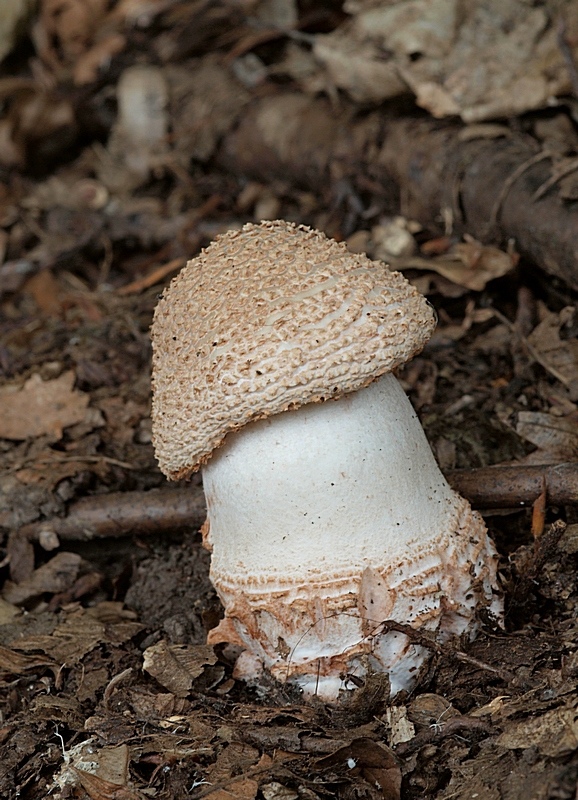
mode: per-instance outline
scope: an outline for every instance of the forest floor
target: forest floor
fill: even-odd
[[[85,797],[95,800],[199,798],[244,800],[470,798],[514,800],[578,798],[578,509],[548,502],[482,510],[500,557],[499,573],[506,609],[504,629],[486,620],[476,641],[457,641],[433,655],[430,667],[413,693],[389,699],[387,680],[373,675],[351,701],[334,707],[303,699],[283,684],[257,690],[234,680],[226,651],[206,646],[206,633],[219,619],[220,605],[208,578],[209,554],[202,548],[198,522],[154,534],[135,524],[121,535],[54,535],[49,520],[63,518],[80,498],[93,498],[96,517],[110,515],[116,493],[171,491],[156,464],[151,442],[149,329],[158,296],[173,275],[218,233],[258,218],[283,218],[317,227],[378,258],[394,233],[408,245],[397,264],[435,306],[440,322],[430,343],[397,374],[417,411],[442,471],[502,464],[553,464],[578,461],[578,316],[575,293],[509,251],[439,233],[387,212],[380,194],[369,187],[353,217],[352,203],[284,181],[253,182],[209,163],[194,162],[187,170],[164,155],[144,178],[119,185],[111,176],[115,144],[105,151],[104,121],[114,117],[106,87],[90,99],[95,127],[87,125],[67,157],[47,158],[48,169],[26,161],[5,169],[0,192],[0,381],[0,792],[8,800]]]

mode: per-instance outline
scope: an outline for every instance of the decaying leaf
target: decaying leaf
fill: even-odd
[[[385,800],[399,800],[401,787],[401,770],[397,758],[391,749],[369,738],[361,737],[351,741],[348,745],[340,748],[330,755],[317,760],[318,767],[342,766],[351,771],[358,770],[361,775],[373,788],[377,788]]]
[[[2,408],[0,419],[0,437],[16,440],[20,440],[48,434],[58,439],[62,438],[63,429],[84,420],[90,399],[89,395],[73,388],[75,378],[73,371],[64,373],[54,380],[43,381],[38,374],[32,375],[20,389],[10,386],[0,388],[0,404]]]
[[[274,781],[260,786],[260,790],[266,800],[299,800],[299,794],[293,790],[286,787],[276,781]]]
[[[542,320],[528,337],[528,341],[541,358],[542,362],[557,372],[564,380],[569,389],[572,399],[578,399],[578,339],[575,335],[562,338],[565,328],[576,324],[577,309],[573,306],[567,306],[559,312],[548,312]]]
[[[74,768],[72,768],[76,774],[79,782],[85,791],[92,800],[144,800],[145,796],[140,792],[125,785],[120,785],[104,779],[95,774]]]
[[[225,68],[218,57],[210,56],[198,61],[168,68],[166,74],[170,90],[171,117],[175,143],[174,156],[182,166],[187,165],[192,157],[205,162],[212,156],[222,137],[230,128],[243,109],[249,102],[251,95],[235,78],[231,71]]]
[[[34,716],[40,720],[46,720],[58,723],[63,723],[72,728],[78,729],[83,726],[84,718],[79,701],[74,697],[64,697],[53,695],[39,695],[34,701],[32,709]]]
[[[128,787],[129,773],[128,769],[130,753],[128,747],[124,744],[108,747],[99,747],[96,738],[92,737],[87,740],[77,744],[64,752],[64,762],[58,774],[54,779],[54,786],[63,789],[81,784],[90,797],[100,800],[134,800],[142,796]]]
[[[7,675],[22,675],[42,667],[56,667],[55,662],[43,656],[37,655],[25,655],[5,647],[0,647],[0,674]]]
[[[541,754],[554,758],[568,755],[578,749],[578,716],[576,710],[572,708],[558,708],[536,717],[513,723],[497,738],[497,744],[507,749],[526,749],[535,746]]]
[[[15,649],[26,651],[42,651],[60,663],[75,664],[96,647],[104,642],[114,645],[123,643],[142,630],[143,626],[134,620],[134,613],[122,607],[122,603],[104,602],[87,609],[81,608],[75,609],[66,615],[50,634],[38,634],[25,637],[21,636],[11,644]]]
[[[416,732],[414,724],[408,719],[408,709],[404,706],[397,706],[391,705],[386,709],[385,716],[390,729],[389,743],[393,747],[401,743],[409,741],[414,737]]]
[[[58,593],[69,589],[76,581],[82,560],[79,554],[61,551],[45,564],[35,570],[29,578],[17,584],[7,580],[4,586],[3,595],[8,602],[19,604],[41,596],[46,593]]]
[[[475,240],[470,240],[456,244],[444,255],[429,259],[414,257],[403,259],[392,259],[392,266],[400,270],[415,269],[423,271],[435,272],[456,284],[473,291],[482,291],[488,282],[503,276],[513,269],[517,258],[495,247],[483,245]]]
[[[162,640],[156,644],[146,649],[143,656],[143,669],[155,678],[159,683],[179,697],[185,697],[191,689],[193,681],[202,674],[205,666],[215,664],[217,660],[212,647],[199,645],[171,645],[166,640]]]
[[[256,797],[259,786],[258,782],[253,778],[241,778],[228,782],[229,785],[225,788],[217,788],[206,795],[211,800],[252,800]]]
[[[71,70],[76,83],[84,83],[96,79],[98,67],[124,48],[127,39],[119,32],[115,30],[115,25],[106,21],[110,4],[105,0],[41,0],[40,13],[33,30],[33,37],[38,54],[49,67],[57,73],[62,73],[67,68]],[[117,18],[117,25],[123,20]]]
[[[226,748],[220,751],[215,762],[208,771],[206,782],[210,786],[215,786],[214,791],[208,791],[207,796],[212,800],[254,800],[259,787],[258,783],[249,772],[258,762],[260,763],[258,750],[244,743],[231,742]],[[269,761],[268,756],[263,757]]]
[[[573,415],[558,417],[545,412],[522,411],[518,413],[518,420],[516,426],[517,434],[538,447],[540,451],[542,463],[552,463],[556,461],[570,461],[578,457],[578,425]]]
[[[503,709],[506,705],[508,700],[510,699],[508,695],[501,695],[496,697],[488,703],[469,712],[469,717],[478,718],[488,716],[492,718],[499,718]]]
[[[413,0],[391,3],[366,3],[351,0],[343,6],[353,16],[328,35],[317,35],[313,48],[316,59],[323,65],[327,82],[347,92],[356,101],[377,103],[407,92],[407,86],[415,93],[417,103],[437,117],[460,115],[466,123],[516,114],[531,109],[548,106],[552,96],[570,91],[569,77],[557,38],[556,22],[544,8],[533,6],[521,0],[460,3],[456,0]],[[563,16],[572,33],[577,19],[575,4],[568,0],[557,5],[557,15]],[[305,87],[315,85],[309,75]]]

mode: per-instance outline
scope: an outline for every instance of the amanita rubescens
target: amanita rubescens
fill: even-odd
[[[499,617],[502,609],[496,586],[496,555],[481,517],[448,486],[435,461],[419,421],[392,371],[422,349],[436,323],[428,302],[399,274],[308,228],[280,221],[252,224],[220,236],[173,280],[157,306],[153,326],[153,439],[161,470],[172,479],[185,478],[201,467],[208,511],[204,542],[212,549],[211,578],[226,610],[223,621],[209,633],[209,643],[231,642],[245,649],[236,664],[237,675],[257,681],[262,668],[330,701],[337,699],[340,689],[353,686],[347,676],[363,677],[370,669],[389,673],[393,693],[412,686],[429,653],[402,633],[385,630],[382,622],[392,620],[437,633],[438,642],[478,628],[476,611],[481,605]]]

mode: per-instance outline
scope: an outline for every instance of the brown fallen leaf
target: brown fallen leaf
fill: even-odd
[[[73,388],[75,377],[73,371],[67,371],[54,380],[45,381],[37,374],[32,375],[20,389],[10,386],[0,388],[0,406],[2,410],[0,417],[0,437],[15,440],[22,440],[48,434],[60,439],[64,428],[80,422],[85,419],[90,396]]]
[[[39,55],[54,68],[60,65],[60,61],[67,63],[74,63],[91,45],[94,37],[108,10],[107,0],[42,0],[38,19],[35,26],[34,35],[35,42]]]
[[[374,788],[379,790],[384,800],[399,800],[401,788],[401,771],[398,759],[391,749],[366,737],[361,737],[351,741],[348,745],[340,748],[331,754],[316,761],[320,768],[341,766],[346,768],[354,775],[353,770],[359,770],[358,774]]]
[[[61,297],[62,293],[61,288],[50,269],[45,269],[38,272],[25,282],[24,292],[31,295],[39,309],[48,315],[57,317],[61,313],[62,307]]]
[[[125,786],[128,780],[129,774],[130,751],[126,743],[121,745],[110,747],[104,747],[98,750],[96,754],[98,763],[96,774],[102,780],[106,780],[116,785]]]
[[[70,787],[82,784],[89,796],[97,798],[114,798],[118,800],[128,800],[128,798],[141,798],[140,794],[128,787],[130,751],[126,744],[100,747],[92,736],[83,742],[74,745],[64,753],[64,762],[54,780],[53,789],[57,786],[62,790],[67,789],[66,796],[69,796]]]
[[[41,650],[59,663],[75,664],[87,654],[104,642],[110,645],[120,645],[141,631],[143,626],[135,620],[134,612],[122,608],[122,603],[105,601],[89,608],[77,608],[67,613],[51,633],[28,636],[21,636],[11,644],[16,650],[33,651]]]
[[[32,671],[37,670],[42,667],[51,667],[58,670],[58,666],[53,660],[41,655],[27,655],[15,652],[9,648],[0,646],[0,675],[22,675]]]
[[[212,647],[199,645],[171,645],[165,639],[145,650],[143,658],[143,669],[155,678],[159,683],[179,697],[185,697],[191,688],[193,681],[202,674],[205,666],[214,664],[217,660]]]
[[[208,771],[206,778],[208,786],[202,795],[215,800],[254,800],[258,790],[258,782],[253,778],[262,772],[262,767],[267,763],[267,770],[271,767],[268,759],[263,760],[259,758],[259,751],[246,743],[230,742],[227,748],[220,751],[215,762]],[[209,788],[213,786],[213,791]]]
[[[299,796],[298,793],[276,781],[260,785],[260,790],[265,800],[299,800]]]
[[[119,785],[103,779],[88,772],[73,767],[71,768],[77,776],[80,783],[88,795],[93,800],[144,800],[144,795],[137,791],[126,786]]]
[[[56,555],[46,563],[33,572],[30,578],[18,584],[11,581],[6,581],[3,592],[4,599],[13,604],[23,603],[47,593],[63,592],[71,587],[76,581],[82,558],[77,554],[63,551]]]
[[[79,453],[78,450],[73,451],[78,455],[66,454],[47,446],[46,448],[37,452],[26,462],[24,467],[15,471],[14,475],[19,483],[32,486],[40,486],[51,492],[63,479],[76,475],[82,471],[91,471],[102,478],[112,463],[125,469],[130,469],[131,465],[110,458],[102,455]],[[94,428],[103,427],[105,423],[101,412],[93,406],[87,409],[84,425]]]
[[[530,454],[534,463],[553,463],[557,461],[572,461],[578,456],[578,422],[575,414],[564,417],[558,417],[545,412],[521,411],[518,415],[516,427],[516,433],[539,448],[539,452]]]
[[[259,786],[258,782],[250,778],[240,778],[231,782],[227,788],[217,788],[213,791],[204,795],[211,800],[252,800],[256,797]]]
[[[68,698],[55,695],[38,695],[31,704],[30,710],[36,720],[47,720],[52,723],[63,723],[73,729],[78,729],[82,728],[84,722],[84,718],[79,701],[74,697]]]
[[[562,309],[559,313],[553,312],[548,313],[534,329],[528,337],[528,341],[541,358],[541,362],[546,364],[558,374],[570,391],[571,399],[578,400],[578,339],[575,335],[564,338],[564,332],[567,327],[575,325],[577,309],[571,305]]]
[[[578,716],[576,710],[572,708],[558,708],[536,717],[513,723],[497,738],[496,745],[510,750],[536,747],[541,754],[554,758],[566,756],[578,749]]]
[[[419,257],[414,257],[391,260],[392,266],[400,270],[416,269],[422,271],[434,272],[456,284],[472,291],[482,291],[488,282],[503,276],[513,269],[517,260],[515,254],[509,254],[495,247],[483,245],[479,242],[471,238],[467,241],[455,244],[446,254],[430,259]]]

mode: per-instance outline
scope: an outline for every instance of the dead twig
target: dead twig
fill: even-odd
[[[510,672],[504,669],[498,668],[479,660],[458,650],[455,654],[456,659],[461,662],[468,664],[477,668],[495,675],[508,684],[512,682],[515,676]]]
[[[8,538],[7,554],[2,564],[9,564],[11,579],[17,583],[29,578],[34,566],[34,541],[48,551],[56,549],[62,541],[88,541],[100,538],[116,538],[133,534],[142,535],[151,535],[190,527],[198,529],[206,517],[205,501],[202,491],[199,487],[192,486],[185,489],[116,493],[83,498],[70,506],[66,517],[57,517],[28,524],[12,532]]]
[[[171,273],[183,267],[186,260],[183,258],[175,258],[165,264],[155,268],[149,274],[122,287],[117,290],[117,295],[124,296],[140,292],[160,282]]]
[[[542,493],[545,483],[548,505],[578,505],[578,463],[569,462],[556,465],[528,465],[496,466],[474,469],[465,469],[449,471],[445,476],[453,488],[469,500],[474,507],[480,509],[503,508],[518,508],[531,505]]]
[[[441,740],[449,736],[465,733],[474,733],[478,735],[486,736],[491,733],[492,728],[484,721],[467,716],[460,716],[451,719],[445,723],[437,725],[433,725],[419,732],[409,741],[400,743],[394,750],[396,755],[401,758],[405,758],[420,749],[425,745],[432,742]]]
[[[148,535],[190,527],[199,528],[206,516],[205,501],[200,487],[192,486],[184,488],[114,493],[83,498],[70,506],[67,516],[28,524],[19,529],[19,535],[41,544],[55,536],[64,541],[89,541],[94,539],[126,536],[131,534]]]

